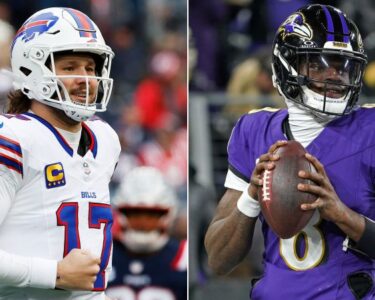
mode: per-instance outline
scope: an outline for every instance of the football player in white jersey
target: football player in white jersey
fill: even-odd
[[[70,8],[49,8],[40,11],[31,16],[18,31],[12,44],[11,61],[15,91],[10,97],[8,112],[0,120],[0,299],[15,300],[60,299],[105,299],[104,293],[111,264],[112,246],[112,215],[110,206],[108,185],[118,159],[120,146],[117,135],[108,124],[93,116],[95,112],[105,111],[111,92],[112,80],[109,76],[113,52],[106,44],[98,28],[91,19],[81,12]]]

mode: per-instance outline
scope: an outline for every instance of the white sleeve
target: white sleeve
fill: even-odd
[[[57,271],[57,261],[38,258],[27,257],[11,254],[0,249],[0,282],[7,285],[19,287],[25,287],[27,286],[39,288],[55,288]],[[9,171],[5,168],[0,168],[0,227],[7,215],[11,206],[12,199],[14,199],[17,191],[17,184]]]
[[[39,258],[33,258],[16,255],[0,250],[0,281],[2,284],[19,287],[26,287],[28,286],[38,288],[52,289],[55,288],[57,269],[57,261]]]
[[[14,182],[6,172],[0,168],[0,200],[1,198],[0,205],[0,227],[3,222],[5,218],[9,211],[11,204],[11,199],[14,199],[16,192],[16,185]]]
[[[236,175],[230,170],[228,169],[224,185],[227,189],[228,188],[240,191],[245,191],[247,188],[249,183],[245,181]]]

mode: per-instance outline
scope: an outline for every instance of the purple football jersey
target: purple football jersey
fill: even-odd
[[[317,211],[301,233],[289,239],[280,239],[274,234],[260,214],[265,243],[264,262],[264,275],[254,286],[250,295],[252,300],[299,299],[356,299],[349,287],[347,277],[351,273],[362,272],[374,282],[375,270],[375,265],[373,260],[352,250],[343,250],[343,243],[347,236],[333,223],[322,219]],[[317,157],[324,166],[330,180],[340,198],[349,208],[375,221],[375,109],[369,108],[361,108],[349,115],[339,118],[329,123],[323,131],[306,147],[306,151]],[[279,110],[275,112],[261,111],[242,116],[237,123],[233,130],[228,147],[229,168],[237,176],[248,182],[252,173],[257,158],[268,151],[269,147],[277,141],[286,139],[282,129],[282,124],[288,115],[286,110]],[[375,289],[373,285],[363,299],[375,299]]]

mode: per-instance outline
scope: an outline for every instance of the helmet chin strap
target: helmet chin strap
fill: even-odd
[[[303,94],[302,92],[303,101],[305,104],[318,110],[323,111],[323,106],[325,112],[329,113],[340,114],[344,113],[347,106],[347,102],[351,95],[351,93],[349,93],[340,98],[331,98],[327,97],[325,98],[320,94],[313,91],[306,86],[302,86]],[[323,113],[318,113],[326,119],[330,115]]]
[[[73,111],[71,108],[67,108],[64,104],[62,104],[62,108],[67,116],[75,121],[79,122],[83,122],[86,121],[95,114],[95,111],[88,111],[84,109],[80,109],[78,108]]]

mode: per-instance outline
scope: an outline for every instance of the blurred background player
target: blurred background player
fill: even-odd
[[[111,266],[112,233],[112,216],[109,195],[109,183],[117,163],[120,151],[120,144],[116,133],[106,122],[94,117],[94,113],[105,111],[111,94],[113,80],[109,77],[113,55],[111,48],[107,46],[96,24],[86,15],[76,9],[55,7],[38,11],[28,19],[18,31],[11,46],[11,62],[14,91],[10,94],[7,113],[1,117],[0,149],[1,174],[0,183],[1,198],[0,229],[0,299],[105,299],[104,291]]]
[[[176,195],[173,189],[167,185],[161,172],[152,167],[139,167],[134,169],[124,178],[114,199],[118,224],[115,236],[113,254],[113,268],[106,294],[114,299],[123,300],[143,299],[164,300],[182,300],[187,299],[187,245],[186,240],[179,241],[169,236],[173,226],[178,207]]]
[[[309,5],[298,10],[287,18],[277,30],[272,50],[273,82],[284,99],[288,109],[267,109],[251,112],[241,117],[234,128],[228,144],[228,158],[229,166],[225,183],[226,191],[220,202],[206,235],[205,243],[211,268],[218,274],[228,273],[245,257],[251,247],[254,228],[258,215],[262,225],[265,249],[263,255],[264,275],[257,281],[253,283],[250,299],[373,299],[375,295],[374,281],[375,237],[374,183],[372,179],[375,168],[373,153],[375,145],[374,128],[374,109],[369,107],[358,107],[358,99],[362,84],[362,79],[367,59],[359,30],[353,21],[336,8],[324,5]],[[299,172],[300,177],[312,180],[315,184],[300,184],[296,186],[299,190],[317,195],[315,203],[301,205],[302,210],[316,210],[315,215],[300,233],[289,239],[281,239],[276,236],[262,217],[257,199],[257,190],[262,185],[261,172],[273,169],[278,156],[273,154],[274,150],[284,145],[286,139],[299,141],[310,154],[305,157],[315,166],[316,172]],[[306,289],[306,280],[317,288]],[[357,183],[353,186],[353,174],[355,174]]]

